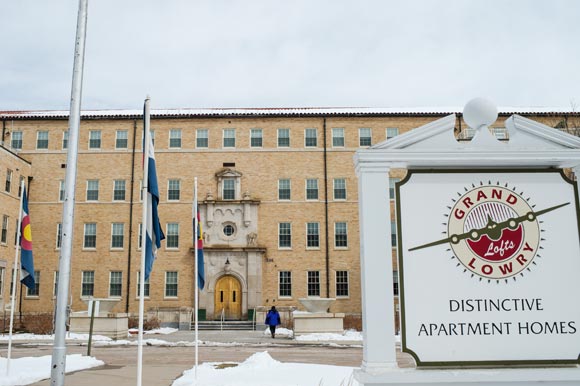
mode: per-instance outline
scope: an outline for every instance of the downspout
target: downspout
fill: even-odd
[[[329,223],[328,216],[329,212],[328,207],[328,186],[327,153],[327,137],[326,116],[323,119],[323,131],[324,147],[323,151],[324,157],[324,184],[325,192],[324,190],[325,216],[325,255],[326,277],[326,297],[329,298],[330,296],[330,267],[329,244],[329,233],[328,229]]]
[[[126,300],[125,313],[129,313],[129,308],[131,289],[131,259],[132,243],[133,221],[133,210],[134,200],[133,196],[134,186],[135,160],[136,142],[136,138],[137,120],[134,120],[133,129],[132,159],[131,166],[130,196],[129,219],[129,232],[128,230],[129,237],[128,246],[127,269],[127,277],[126,296]]]

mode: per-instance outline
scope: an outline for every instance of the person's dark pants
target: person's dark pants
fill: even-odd
[[[276,337],[275,336],[276,325],[275,327],[275,325],[270,325],[269,327],[271,334],[272,338]]]

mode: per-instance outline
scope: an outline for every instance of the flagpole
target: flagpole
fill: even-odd
[[[195,277],[194,312],[195,348],[195,366],[194,377],[197,384],[198,356],[198,326],[199,294],[198,250],[199,235],[198,234],[198,207],[197,184],[197,176],[194,179],[194,196],[193,211],[194,233],[193,240],[194,238],[194,253]]]
[[[78,149],[78,137],[80,125],[82,87],[86,33],[88,0],[79,0],[73,71],[69,120],[69,135],[65,185],[65,194],[63,207],[61,252],[59,264],[59,275],[55,321],[55,336],[53,346],[51,369],[51,386],[64,386],[66,355],[66,345],[65,338],[66,332],[67,304],[69,296],[74,216],[75,192]]]
[[[143,156],[143,175],[142,194],[143,200],[141,246],[141,265],[139,277],[140,278],[139,289],[139,317],[138,340],[138,363],[137,386],[142,386],[143,339],[144,300],[145,276],[146,242],[147,233],[149,197],[148,196],[148,176],[149,172],[148,168],[149,164],[150,134],[149,130],[150,124],[150,99],[148,95],[144,104],[144,133]]]
[[[20,249],[21,228],[22,220],[23,201],[25,192],[24,191],[24,181],[22,179],[20,189],[21,195],[20,199],[19,212],[18,224],[17,229],[17,239],[15,251],[12,280],[11,303],[10,316],[9,337],[7,358],[6,373],[8,377],[10,374],[10,368],[11,356],[12,342],[13,330],[14,314],[15,302],[17,283],[17,272],[19,267],[18,260]]]

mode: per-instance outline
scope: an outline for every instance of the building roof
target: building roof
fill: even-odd
[[[380,108],[360,107],[356,108],[346,107],[334,108],[328,107],[300,108],[193,108],[171,109],[151,109],[151,118],[212,118],[227,117],[231,118],[256,117],[347,117],[359,116],[363,117],[376,116],[442,116],[452,114],[461,114],[463,107],[438,107]],[[0,111],[0,119],[15,120],[56,119],[69,119],[69,110],[24,110],[22,111]],[[514,114],[543,116],[548,115],[580,115],[580,113],[569,108],[549,107],[498,107],[499,115],[510,115]],[[140,118],[144,115],[142,110],[82,110],[81,119],[127,119]]]

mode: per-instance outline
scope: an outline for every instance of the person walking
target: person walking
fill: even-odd
[[[272,338],[276,338],[275,337],[276,326],[281,324],[281,321],[280,316],[278,312],[275,307],[276,306],[272,306],[268,313],[266,317],[265,322],[269,327],[271,334]]]

